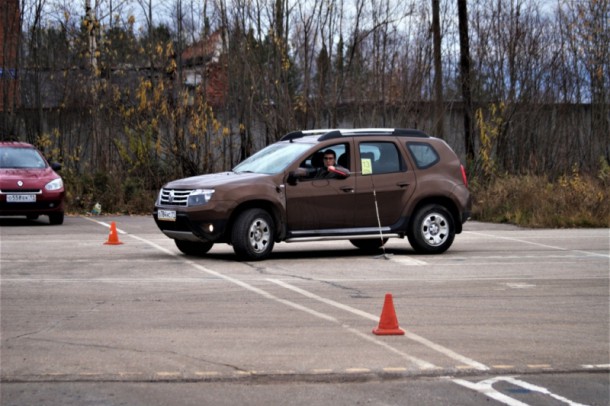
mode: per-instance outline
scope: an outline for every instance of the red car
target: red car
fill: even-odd
[[[25,216],[29,219],[36,219],[41,215],[48,215],[50,224],[58,225],[64,222],[64,204],[65,192],[63,180],[55,171],[60,169],[62,165],[55,163],[50,165],[40,152],[32,145],[20,142],[0,142],[0,216]]]

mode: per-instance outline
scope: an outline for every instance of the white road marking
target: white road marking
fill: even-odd
[[[370,320],[378,321],[379,317],[333,300],[325,298],[282,281],[275,279],[266,279],[269,281],[278,285],[307,297],[329,305],[349,312]],[[448,357],[463,363],[474,369],[481,370],[489,370],[489,368],[483,364],[461,355],[447,348],[437,344],[414,333],[405,330],[405,337],[417,342]]]
[[[582,368],[589,369],[610,369],[610,364],[598,364],[590,365],[592,364],[587,364],[585,365],[581,365]]]
[[[506,283],[507,287],[514,289],[524,289],[533,288],[537,286],[533,284],[523,283]]]
[[[237,285],[247,290],[266,298],[307,313],[311,315],[337,324],[341,324],[337,319],[329,315],[314,310],[294,302],[277,297],[262,289],[253,286],[243,281],[210,269],[188,259],[179,258],[185,263],[201,271]],[[415,364],[419,369],[437,369],[438,367],[426,361],[417,358],[403,352],[389,345],[384,341],[364,334],[357,330],[343,324],[342,327],[351,333],[383,347],[399,355],[405,359]],[[130,237],[149,245],[158,250],[172,256],[178,257],[177,253],[169,250],[145,239],[132,234],[128,234]]]
[[[418,266],[427,265],[427,262],[408,257],[398,256],[392,256],[391,261],[398,263],[402,265],[411,266]]]
[[[91,221],[109,228],[111,227],[111,224],[101,221],[100,221],[83,216],[80,217],[82,218]],[[117,228],[116,227],[117,233],[126,235],[128,233],[121,229]]]
[[[476,391],[502,403],[511,406],[528,406],[528,404],[522,402],[498,391],[493,388],[493,384],[498,382],[503,381],[530,391],[537,392],[551,397],[557,400],[565,403],[571,406],[586,406],[550,392],[547,388],[538,386],[510,377],[504,377],[500,376],[475,383],[460,379],[454,379],[453,382],[465,387]]]
[[[319,318],[339,324],[337,319],[329,315],[314,310],[291,301],[279,298],[262,289],[253,286],[243,281],[207,268],[188,259],[180,258],[185,263],[203,272],[232,283],[252,292],[269,299],[297,309]],[[483,364],[468,358],[416,334],[405,331],[405,336],[453,359],[461,362],[476,370],[489,370],[490,368]],[[275,279],[266,279],[271,282],[311,298],[371,320],[376,321],[378,317],[332,300],[325,298]],[[382,346],[398,354],[414,363],[423,369],[438,369],[434,365],[406,354],[392,347],[383,341],[365,334],[346,325],[341,326],[347,330],[367,340]],[[459,384],[477,390],[489,391],[489,396],[497,400],[502,399],[518,403],[505,403],[512,406],[525,405],[492,389],[491,385],[502,377],[498,377],[477,384],[457,379],[453,381]],[[573,402],[554,394],[543,388],[510,378],[504,378],[504,380],[527,389],[540,392],[566,402],[572,406],[580,406],[580,404]],[[121,233],[144,243],[166,254],[177,257],[178,254],[151,241],[126,232],[122,230],[116,229]],[[501,238],[564,251],[569,251],[563,248],[540,244],[517,239],[471,232],[471,233],[488,237]],[[106,227],[111,227],[106,223],[83,217]],[[573,251],[590,255],[598,255],[584,251],[571,250]],[[598,368],[600,365],[591,365],[591,367]],[[603,369],[606,365],[601,365]],[[609,257],[605,255],[598,256]]]
[[[571,252],[575,252],[587,255],[588,256],[593,256],[606,258],[610,258],[610,254],[602,254],[591,252],[579,250],[566,249],[566,248],[533,242],[517,238],[511,237],[507,237],[499,236],[491,234],[469,231],[463,232],[465,233],[477,235],[486,237],[491,238],[507,240],[540,247],[545,248],[562,251]]]

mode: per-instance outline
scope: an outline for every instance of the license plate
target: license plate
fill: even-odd
[[[176,211],[170,210],[158,210],[158,220],[165,221],[176,221]]]
[[[6,201],[9,202],[36,202],[36,195],[32,194],[16,195],[10,195],[10,194],[6,196]]]

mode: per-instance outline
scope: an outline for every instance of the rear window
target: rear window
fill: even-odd
[[[407,147],[416,164],[419,169],[425,169],[430,167],[436,164],[440,159],[438,154],[430,144],[424,143],[407,143]]]

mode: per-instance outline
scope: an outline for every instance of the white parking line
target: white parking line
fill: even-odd
[[[453,382],[465,387],[476,391],[502,403],[511,406],[527,406],[529,405],[493,389],[493,384],[499,382],[503,381],[533,392],[537,392],[572,406],[585,406],[585,405],[572,401],[559,395],[554,394],[547,389],[512,377],[504,377],[500,376],[475,383],[460,379],[454,379]]]
[[[110,226],[112,225],[105,222],[96,220],[88,217],[82,216],[80,217],[82,218],[90,221],[104,226],[108,228],[112,227]],[[116,228],[117,232],[117,233],[126,235],[128,233],[122,229]]]
[[[377,344],[398,355],[404,359],[415,364],[418,368],[427,370],[434,369],[438,369],[438,367],[428,362],[412,356],[391,346],[384,341],[370,336],[339,322],[340,321],[331,316],[314,310],[294,302],[280,298],[262,289],[253,286],[243,281],[210,269],[188,259],[179,258],[185,263],[203,272],[239,286],[258,295],[304,312],[316,317],[338,324],[348,331],[370,342]],[[125,233],[130,237],[142,242],[166,254],[178,257],[177,253],[162,247],[157,244],[132,234]]]
[[[586,365],[581,365],[582,368],[589,369],[610,369],[610,364],[593,364],[595,365],[589,364],[584,364]]]
[[[380,317],[362,311],[335,301],[330,299],[325,298],[282,281],[275,279],[266,279],[269,281],[278,285],[307,297],[329,305],[349,312],[370,320],[376,321]],[[459,354],[447,348],[437,344],[414,333],[405,330],[405,337],[417,342],[446,356],[465,364],[474,369],[481,370],[489,370],[489,368],[483,364]]]
[[[464,233],[482,236],[489,238],[501,239],[540,247],[547,248],[555,250],[571,252],[575,252],[591,256],[601,257],[606,258],[610,258],[610,254],[602,254],[591,252],[579,250],[566,249],[566,248],[533,242],[517,238],[511,237],[507,237],[484,233],[471,231],[465,231]]]
[[[413,266],[418,266],[427,265],[427,262],[408,257],[398,256],[394,256],[390,259],[394,262],[398,263],[402,265]]]

